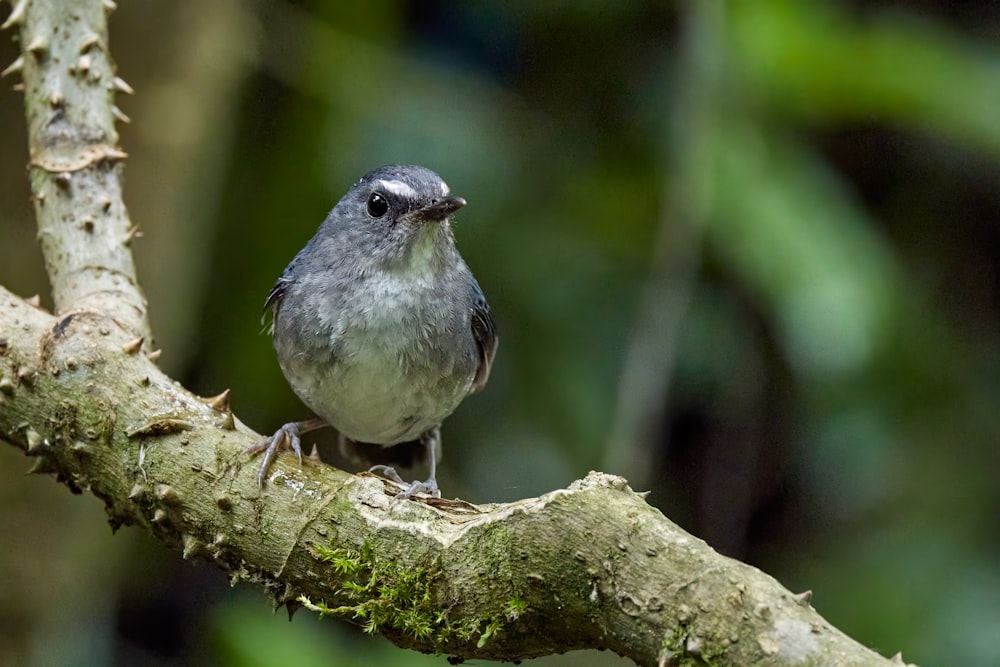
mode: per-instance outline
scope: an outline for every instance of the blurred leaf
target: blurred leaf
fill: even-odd
[[[852,19],[847,10],[837,3],[779,0],[756,3],[730,3],[734,61],[742,64],[739,79],[751,98],[760,97],[779,111],[824,120],[863,119],[874,115],[884,121],[899,122],[932,133],[942,133],[973,147],[1000,154],[1000,125],[996,121],[996,111],[1000,106],[1000,50],[993,44],[978,43],[942,25],[908,13],[868,10],[869,17],[857,11]]]
[[[794,141],[775,133],[734,123],[720,143],[718,196],[709,231],[712,245],[767,304],[771,308],[788,353],[796,367],[804,373],[843,373],[859,370],[883,344],[893,316],[903,299],[903,286],[890,250],[874,231],[874,226],[837,178],[816,156]]]

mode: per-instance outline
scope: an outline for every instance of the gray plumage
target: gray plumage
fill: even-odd
[[[435,172],[419,166],[388,166],[372,171],[355,184],[329,214],[316,233],[285,270],[265,302],[273,314],[272,333],[279,364],[292,389],[309,408],[348,439],[387,446],[418,439],[426,441],[432,476],[426,482],[412,484],[404,496],[421,490],[437,494],[433,457],[439,426],[468,394],[481,390],[488,379],[497,344],[494,322],[480,287],[457,250],[448,215],[465,204],[463,199],[451,196],[448,187]],[[287,425],[251,452],[268,451],[260,476],[261,482],[277,448],[298,448],[298,435],[321,424],[315,421]]]

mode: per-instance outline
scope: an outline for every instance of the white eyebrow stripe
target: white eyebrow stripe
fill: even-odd
[[[441,186],[442,196],[446,196],[450,195],[450,189],[446,182],[441,181]]]
[[[387,191],[405,198],[413,198],[417,196],[417,192],[410,186],[404,182],[397,180],[380,180],[376,183]]]

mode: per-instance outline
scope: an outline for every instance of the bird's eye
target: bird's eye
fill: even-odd
[[[372,193],[369,197],[367,203],[367,210],[368,214],[375,218],[379,218],[385,215],[389,209],[389,205],[385,197],[378,193]]]

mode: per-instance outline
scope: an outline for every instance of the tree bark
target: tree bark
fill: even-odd
[[[0,436],[35,459],[31,472],[52,474],[76,492],[89,491],[103,500],[112,526],[140,525],[187,558],[203,559],[229,572],[233,582],[247,580],[261,585],[277,604],[334,615],[382,634],[400,646],[467,659],[517,660],[580,648],[606,648],[643,664],[870,665],[891,663],[830,626],[809,604],[809,594],[793,595],[761,571],[722,556],[674,525],[617,477],[595,472],[566,489],[509,504],[477,506],[455,500],[396,500],[392,483],[367,475],[351,475],[316,462],[280,456],[262,492],[241,450],[262,438],[233,417],[227,393],[207,400],[193,395],[156,368],[144,303],[128,244],[135,233],[121,201],[121,152],[114,126],[113,93],[129,88],[115,76],[107,45],[105,12],[113,9],[113,1],[20,0],[4,25],[19,29],[24,53],[9,72],[22,72],[30,137],[30,175],[41,242],[56,304],[55,316],[0,287]]]

